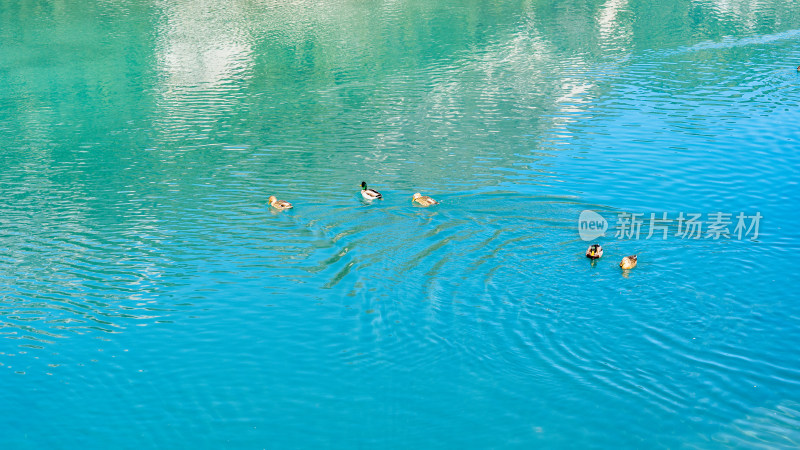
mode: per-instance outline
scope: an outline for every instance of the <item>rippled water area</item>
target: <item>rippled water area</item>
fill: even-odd
[[[103,0],[88,2],[0,0],[0,449],[187,449],[800,448],[800,268],[800,2],[773,0],[574,0],[554,1],[290,0]],[[604,257],[593,261],[584,254],[591,243],[603,245]],[[361,197],[361,181],[384,196],[372,202]],[[440,202],[425,208],[411,201],[416,191]],[[295,206],[282,211],[268,205],[271,194]],[[636,254],[636,268],[620,269],[621,258]]]

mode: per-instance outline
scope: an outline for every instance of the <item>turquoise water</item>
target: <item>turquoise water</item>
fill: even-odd
[[[543,2],[154,1],[69,3],[25,0],[0,4],[0,383],[0,448],[642,448],[800,447],[800,307],[797,289],[799,170],[800,4],[765,0],[631,2],[627,0]],[[681,213],[762,215],[758,237],[681,239],[672,225],[668,239],[616,238],[619,213]],[[610,221],[603,259],[590,264],[577,222],[583,210],[594,210]],[[357,192],[362,179],[384,194],[384,201],[367,204]],[[269,194],[295,203],[295,209],[276,214],[265,205]],[[428,209],[411,206],[414,191],[433,196],[442,204]],[[622,256],[639,253],[639,267],[624,273],[616,266]]]

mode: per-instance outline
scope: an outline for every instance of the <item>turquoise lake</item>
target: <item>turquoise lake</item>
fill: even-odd
[[[0,1],[0,449],[268,448],[800,448],[800,296],[794,283],[800,281],[800,3],[772,0],[384,1],[85,1]],[[603,258],[590,263],[578,218],[586,210],[607,220]],[[362,180],[385,198],[369,204],[358,194]],[[270,194],[292,202],[295,209],[278,212],[266,205]],[[441,202],[426,209],[410,203],[416,191]],[[638,253],[638,267],[622,272],[620,259]],[[628,216],[641,227],[639,236],[624,227]]]

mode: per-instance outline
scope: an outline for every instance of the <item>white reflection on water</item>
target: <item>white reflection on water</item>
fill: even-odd
[[[620,53],[620,59],[627,59],[633,36],[633,32],[631,24],[629,20],[624,20],[621,16],[627,12],[628,4],[628,0],[608,0],[603,5],[597,15],[596,19],[599,32],[600,46],[606,50]]]
[[[252,46],[244,18],[246,11],[238,7],[236,1],[222,6],[213,1],[201,1],[197,2],[164,2],[161,7],[164,17],[158,30],[158,38],[157,59],[159,68],[165,76],[164,84],[170,88],[191,87],[213,87],[240,77],[252,66]]]
[[[252,39],[247,28],[246,11],[236,2],[223,4],[213,1],[163,2],[159,5],[163,15],[156,32],[157,40],[156,57],[157,69],[161,76],[157,101],[163,113],[158,116],[164,129],[178,133],[187,131],[188,127],[199,126],[194,131],[202,135],[219,117],[233,109],[237,100],[234,94],[242,89],[242,83],[251,77],[253,62]]]

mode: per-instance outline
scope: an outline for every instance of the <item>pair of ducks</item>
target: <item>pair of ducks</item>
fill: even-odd
[[[437,201],[428,196],[424,196],[419,193],[415,193],[412,197],[412,203],[416,203],[421,206],[426,207],[438,204]],[[372,189],[368,189],[366,182],[362,181],[361,186],[362,190],[361,191],[362,197],[367,200],[382,199],[382,194]]]
[[[603,251],[602,247],[598,244],[593,244],[586,250],[586,257],[587,257],[593,260],[599,259],[603,255]],[[623,258],[619,265],[622,269],[626,270],[634,268],[637,264],[637,255],[631,255]]]
[[[366,182],[361,182],[361,194],[363,198],[370,201],[383,198],[379,192],[372,189],[368,189]],[[416,202],[420,206],[426,207],[438,204],[437,201],[428,196],[424,196],[419,193],[415,193],[412,197],[412,203]],[[274,196],[270,196],[268,200],[269,206],[278,210],[283,210],[293,208],[293,205],[287,201],[279,200]]]

